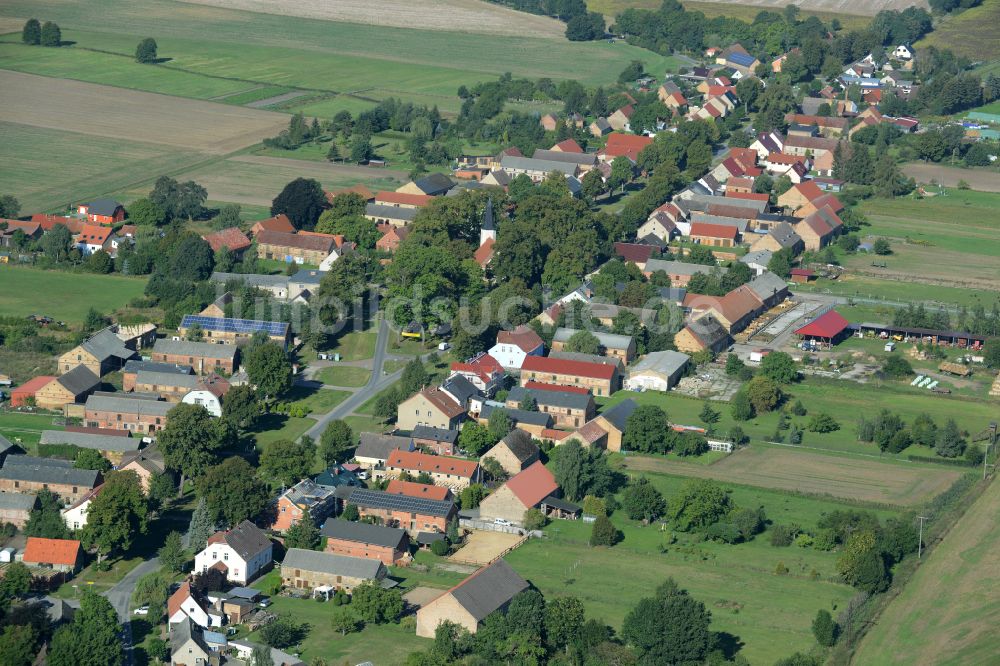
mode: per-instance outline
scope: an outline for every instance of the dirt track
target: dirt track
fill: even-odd
[[[631,470],[650,471],[712,479],[750,485],[809,493],[826,494],[838,497],[906,506],[917,505],[944,491],[962,473],[957,470],[895,465],[868,459],[833,456],[799,449],[761,448],[750,447],[737,452],[710,466],[681,462],[674,458],[626,457],[626,467]]]
[[[949,167],[928,163],[917,162],[904,164],[903,170],[906,175],[912,177],[919,183],[929,183],[933,178],[938,184],[948,187],[956,187],[960,180],[964,180],[974,190],[989,192],[1000,192],[1000,174],[982,169],[965,169]]]
[[[286,0],[182,0],[191,3],[262,13],[391,27],[451,31],[560,39],[564,37],[565,25],[554,19],[518,11],[479,0],[379,0],[375,2],[368,0],[300,0],[293,2]]]
[[[0,70],[0,88],[3,92],[3,102],[0,106],[0,120],[32,126],[133,141],[158,144],[216,154],[225,154],[256,143],[287,126],[288,116],[283,114],[94,84]]]

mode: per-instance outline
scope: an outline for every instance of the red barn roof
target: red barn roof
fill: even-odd
[[[54,539],[35,537],[28,537],[23,557],[23,562],[35,564],[48,564],[72,566],[77,563],[80,555],[80,540]]]
[[[652,245],[632,243],[616,242],[614,245],[615,254],[627,262],[640,263],[644,263],[648,261],[654,249]]]
[[[471,478],[478,468],[478,462],[443,456],[432,455],[415,451],[404,451],[397,449],[390,453],[386,466],[422,472],[445,474],[453,474],[460,477]]]
[[[608,157],[612,158],[622,156],[629,157],[632,161],[636,161],[639,153],[654,141],[651,137],[636,135],[613,133],[608,136],[606,147],[603,152]]]
[[[521,502],[525,506],[530,508],[536,506],[544,499],[558,490],[558,486],[553,475],[544,465],[541,461],[537,461],[507,481],[506,485]]]
[[[730,239],[735,241],[738,232],[738,228],[734,226],[705,223],[693,223],[690,232],[690,236],[695,237],[706,237]]]
[[[224,247],[228,248],[231,252],[236,252],[244,250],[252,244],[250,240],[238,227],[231,227],[203,236],[203,239],[208,242],[214,252],[218,252]]]
[[[448,487],[391,479],[388,484],[385,492],[393,494],[402,495],[412,497],[422,497],[434,500],[441,501],[448,500],[449,491]]]
[[[617,366],[600,363],[534,356],[527,356],[522,365],[522,372],[536,372],[610,380],[614,377]]]
[[[796,335],[830,339],[834,338],[849,326],[848,321],[834,309],[829,311],[805,325],[795,331]]]

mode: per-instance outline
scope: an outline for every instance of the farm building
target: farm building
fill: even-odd
[[[481,623],[492,613],[499,610],[505,610],[515,596],[529,587],[528,583],[511,568],[502,558],[479,570],[437,598],[420,608],[417,613],[417,636],[432,638],[439,624],[446,620],[458,623],[471,633],[476,633]]]
[[[624,383],[625,389],[635,391],[649,390],[666,391],[673,387],[679,380],[683,374],[690,357],[685,354],[670,350],[665,351],[651,352],[645,356],[628,371],[628,376]]]
[[[10,391],[10,403],[12,407],[18,407],[27,405],[29,400],[34,401],[37,391],[57,378],[53,376],[37,376]]]
[[[845,333],[849,335],[849,325],[846,319],[835,310],[832,309],[817,317],[807,324],[795,330],[795,334],[800,336],[804,340],[817,341],[829,345],[835,344],[845,337]]]
[[[276,342],[287,348],[290,338],[290,326],[287,322],[264,321],[219,317],[210,317],[199,315],[185,315],[178,329],[182,337],[186,338],[192,329],[199,329],[206,340],[210,342],[222,342],[228,344],[234,344],[242,340],[248,340],[259,331],[265,332],[271,341]]]
[[[282,583],[287,587],[299,589],[314,590],[325,586],[350,592],[355,587],[368,580],[381,581],[387,577],[387,570],[384,564],[376,559],[361,558],[296,548],[290,548],[287,552],[280,568]]]
[[[329,519],[324,524],[320,533],[326,540],[325,551],[332,554],[377,560],[387,566],[395,566],[410,561],[409,547],[410,541],[405,530],[366,523],[335,519]]]

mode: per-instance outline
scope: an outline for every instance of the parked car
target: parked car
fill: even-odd
[[[259,607],[264,608],[266,608],[273,604],[271,600],[267,598],[263,598],[259,603]]]
[[[512,526],[511,522],[505,519],[501,518],[496,518],[494,522],[495,525],[506,526]]]
[[[138,608],[133,611],[133,614],[139,616],[147,616],[149,612],[149,605],[144,605]]]

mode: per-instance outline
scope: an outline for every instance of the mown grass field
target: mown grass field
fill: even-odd
[[[18,197],[24,213],[65,209],[68,204],[120,189],[139,180],[152,179],[163,173],[196,163],[205,157],[195,152],[142,142],[116,139],[0,121],[0,134],[3,138],[4,159],[0,166],[0,179],[6,192]]]
[[[996,403],[986,400],[940,395],[909,387],[908,381],[888,382],[878,386],[845,380],[832,380],[810,377],[797,384],[784,387],[792,403],[799,398],[810,413],[803,417],[789,417],[803,431],[811,414],[822,412],[830,414],[840,425],[840,430],[829,433],[803,432],[802,446],[845,453],[880,456],[876,444],[857,441],[855,430],[859,416],[873,417],[883,408],[888,408],[909,422],[922,412],[927,412],[937,423],[943,423],[949,418],[955,418],[960,428],[977,434],[996,418]],[[640,404],[655,404],[661,406],[673,422],[691,425],[701,425],[698,416],[705,402],[672,393],[664,394],[651,392],[641,393],[618,391],[606,401],[606,405],[615,404],[629,397]],[[752,439],[770,441],[776,428],[779,413],[773,412],[739,424]],[[721,419],[715,426],[718,432],[726,433],[735,425],[727,403],[711,403],[720,413]],[[928,449],[914,445],[896,456],[904,460],[908,454],[933,455]],[[881,458],[893,458],[890,453]]]
[[[927,501],[948,488],[962,473],[961,469],[940,466],[882,462],[858,457],[837,456],[785,447],[757,445],[738,451],[711,465],[694,464],[676,456],[657,457],[631,456],[625,459],[626,469],[637,472],[653,471],[806,493],[903,506],[915,506]]]
[[[321,369],[316,375],[317,379],[325,384],[335,386],[360,387],[365,385],[369,380],[371,373],[369,369],[349,366],[334,366]]]
[[[63,426],[55,424],[55,416],[49,415],[0,411],[0,434],[29,453],[36,454],[42,430],[62,430]]]
[[[1000,0],[983,0],[982,5],[940,19],[932,32],[914,45],[919,49],[933,46],[943,49],[948,49],[973,61],[996,59],[997,55],[1000,51],[1000,32],[996,29],[1000,18]]]
[[[592,526],[581,521],[553,521],[546,529],[547,539],[533,539],[505,557],[510,564],[546,595],[567,594],[578,596],[584,602],[588,617],[598,617],[619,630],[628,610],[670,576],[712,612],[712,630],[730,633],[745,645],[740,652],[752,663],[769,664],[797,650],[808,651],[815,643],[809,626],[818,609],[825,608],[834,614],[853,594],[853,589],[836,581],[835,565],[837,553],[793,546],[784,548],[770,546],[767,531],[746,544],[728,545],[709,542],[700,543],[680,533],[677,543],[671,543],[671,532],[654,525],[645,527],[618,512],[612,516],[612,522],[623,532],[624,540],[612,548],[592,548],[587,544]],[[738,506],[763,506],[768,517],[777,524],[794,523],[811,530],[824,512],[845,507],[834,502],[732,485],[731,497]],[[666,497],[678,490],[684,478],[651,473],[645,475]],[[774,573],[780,562],[790,570],[788,576]],[[891,513],[877,512],[883,519]]]
[[[925,302],[934,304],[963,305],[971,307],[979,302],[989,311],[992,303],[1000,299],[1000,292],[973,288],[953,287],[922,283],[917,290],[912,282],[919,280],[920,274],[904,279],[900,277],[890,278],[897,266],[901,266],[900,270],[914,269],[914,259],[909,255],[917,246],[901,244],[894,246],[894,254],[886,257],[877,257],[869,254],[845,255],[841,260],[844,265],[852,269],[864,271],[865,275],[847,272],[835,280],[821,278],[807,285],[796,285],[796,292],[819,292],[849,297],[868,298],[907,303]],[[872,261],[887,263],[885,269],[873,266]],[[839,305],[837,311],[847,316]],[[868,321],[869,319],[858,320],[847,317],[851,321]],[[887,277],[874,277],[881,273]]]
[[[143,294],[146,280],[141,278],[39,270],[22,266],[0,265],[0,313],[13,316],[26,316],[30,314],[44,314],[72,325],[81,323],[89,308],[93,307],[103,313],[108,314],[125,305],[132,299]]]
[[[131,55],[139,38],[155,34],[161,57],[172,58],[168,65],[199,73],[277,85],[329,90],[339,92],[377,88],[382,90],[454,96],[458,85],[489,79],[509,70],[517,76],[581,79],[585,83],[610,83],[632,58],[644,61],[651,72],[660,72],[673,65],[673,60],[624,44],[576,43],[558,39],[475,34],[342,23],[192,5],[164,0],[98,0],[85,6],[53,0],[12,0],[0,8],[1,16],[44,16],[61,24],[64,39],[86,46]],[[504,53],[503,59],[478,55],[492,53]]]
[[[876,258],[887,262],[887,269],[877,269],[894,275],[910,277],[915,280],[946,280],[957,286],[959,282],[971,288],[981,289],[985,286],[1000,290],[1000,264],[993,259],[1000,254],[1000,220],[996,213],[1000,200],[1000,194],[969,190],[945,189],[946,195],[925,198],[871,199],[863,203],[861,209],[872,224],[862,230],[863,235],[884,236],[892,241],[893,255]],[[872,256],[860,255],[847,260],[848,267],[870,268]],[[958,265],[963,270],[955,272]]]
[[[1000,586],[1000,524],[996,519],[1000,498],[1000,484],[995,480],[929,555],[899,595],[890,604],[862,642],[853,659],[855,664],[996,664],[997,656],[995,628],[1000,620],[1000,608],[996,593]]]

